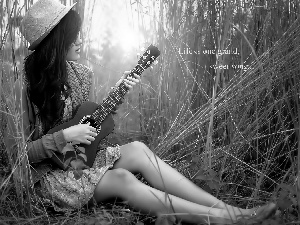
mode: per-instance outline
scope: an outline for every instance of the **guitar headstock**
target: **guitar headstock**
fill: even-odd
[[[151,66],[150,65],[156,61],[156,59],[160,54],[160,52],[157,47],[156,47],[151,44],[145,51],[140,58],[137,64],[143,68],[144,71],[146,69]]]

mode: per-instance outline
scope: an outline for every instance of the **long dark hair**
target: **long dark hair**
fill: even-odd
[[[76,40],[80,30],[81,24],[81,20],[79,15],[76,11],[70,10],[37,47],[33,53],[26,57],[24,63],[25,77],[28,83],[28,88],[30,101],[36,105],[39,111],[44,130],[46,132],[60,119],[64,107],[64,103],[61,99],[62,94],[67,98],[70,93],[70,87],[67,82],[66,57],[68,51],[71,46]]]

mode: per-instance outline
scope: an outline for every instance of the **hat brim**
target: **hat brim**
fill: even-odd
[[[36,40],[32,43],[31,44],[28,49],[32,51],[37,47],[40,43],[51,31],[60,21],[77,3],[76,1],[75,3],[70,6],[65,7],[61,12],[53,21],[45,31],[43,35],[42,35]]]

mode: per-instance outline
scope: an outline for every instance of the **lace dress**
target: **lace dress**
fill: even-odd
[[[51,170],[46,165],[46,170],[40,180],[40,184],[38,193],[43,193],[42,196],[43,200],[49,203],[58,211],[63,211],[71,209],[79,209],[90,201],[93,196],[95,188],[107,170],[111,168],[115,162],[121,156],[118,144],[117,146],[102,148],[100,143],[94,164],[92,168],[83,170],[81,177],[77,179],[74,176],[73,171],[64,171],[59,169]],[[67,68],[68,74],[68,81],[72,91],[70,97],[65,100],[65,104],[63,122],[67,121],[71,119],[72,113],[76,106],[81,104],[88,99],[88,96],[91,84],[91,80],[89,76],[91,72],[90,69],[80,64],[68,62]],[[39,117],[35,120],[41,136],[43,135],[42,126]],[[34,109],[37,116],[37,109],[35,106]]]

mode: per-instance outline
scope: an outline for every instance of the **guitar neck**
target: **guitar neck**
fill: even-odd
[[[104,101],[99,105],[95,111],[91,116],[91,117],[99,126],[103,122],[108,115],[112,113],[119,104],[121,104],[122,100],[126,94],[129,90],[129,88],[125,85],[125,81],[123,80],[118,87],[114,88],[114,90],[113,91],[109,93],[108,97],[104,99]],[[133,77],[133,74],[141,75],[144,70],[143,66],[137,65],[131,72],[128,76]]]

